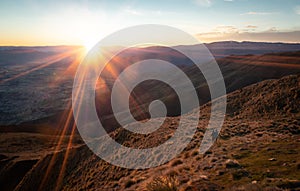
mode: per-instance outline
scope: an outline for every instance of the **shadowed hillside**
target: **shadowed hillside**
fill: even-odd
[[[70,105],[73,79],[77,66],[80,62],[83,56],[81,47],[56,46],[58,47],[0,47],[0,125],[22,125],[26,122],[32,123],[34,121],[38,124],[44,121],[51,122],[58,121],[62,111],[70,109]],[[238,89],[265,79],[272,79],[279,78],[285,75],[295,74],[299,73],[299,56],[300,44],[250,42],[237,42],[229,41],[206,44],[208,48],[216,58],[224,76],[227,87],[227,92],[231,92]],[[156,57],[172,63],[184,70],[187,75],[191,77],[199,95],[201,104],[207,103],[210,97],[205,81],[202,75],[191,63],[187,58],[173,50],[162,47],[155,46],[143,48],[134,48],[130,49],[120,58],[119,63],[115,64],[114,71],[116,75],[127,65],[131,64],[137,60]],[[135,89],[135,93],[139,96],[143,96],[145,100],[140,100],[141,109],[144,110],[143,115],[147,116],[145,109],[150,100],[158,97],[164,100],[170,108],[168,116],[175,116],[179,114],[179,109],[173,106],[176,101],[176,97],[170,88],[161,83],[154,81],[143,84]],[[103,122],[108,124],[112,128],[106,127],[111,130],[118,126],[110,116],[111,112],[108,106],[107,109],[99,112],[99,116],[104,116]],[[195,48],[193,44],[188,46],[178,46],[189,52],[193,52]],[[111,85],[114,79],[104,75],[108,87]],[[144,89],[159,92],[155,95],[146,95]],[[102,100],[96,100],[101,104],[108,105],[106,98]],[[101,93],[105,96],[109,96],[109,91],[101,89]],[[133,113],[136,113],[135,108],[132,107]],[[165,91],[155,91],[162,88]],[[50,126],[58,126],[55,124],[50,124]],[[291,53],[280,53],[278,52],[289,52]],[[262,54],[273,52],[273,54]]]
[[[285,53],[258,55],[231,56],[224,58],[218,59],[217,62],[222,72],[228,93],[242,88],[249,85],[268,79],[276,79],[287,75],[300,73],[300,52],[289,52]],[[172,88],[161,82],[153,80],[149,80],[138,85],[131,94],[130,106],[132,112],[136,119],[141,120],[149,117],[148,109],[149,105],[153,100],[160,99],[163,101],[168,109],[167,116],[177,116],[181,114],[179,100],[175,92]],[[118,74],[123,70],[121,69],[140,58],[134,57],[132,62],[129,60],[132,60],[125,55],[127,65],[123,61],[124,54],[118,57],[119,62],[111,63],[107,64],[107,68],[121,68],[120,72],[116,69],[116,73],[108,72],[110,70],[106,69],[101,73],[104,73],[103,81],[105,81],[105,85],[100,86],[101,88],[96,89],[96,102],[98,115],[108,132],[120,126],[113,115],[112,109],[110,101],[111,95],[111,89]],[[179,66],[191,80],[198,94],[200,106],[210,101],[210,93],[205,78],[198,68],[190,63],[187,65],[179,65]],[[137,55],[142,55],[143,59],[147,58],[147,56],[151,56],[153,52],[150,53],[148,51],[140,53],[137,49]],[[186,84],[178,84],[183,90]],[[172,79],[172,74],[168,74],[166,70],[166,74]],[[173,80],[177,80],[175,75]]]
[[[67,119],[67,114],[71,112],[71,103],[72,79],[73,75],[72,72],[63,75],[63,79],[59,79],[60,84],[52,84],[51,80],[44,79],[43,84],[51,83],[52,85],[45,89],[41,87],[41,91],[35,91],[31,88],[25,88],[29,85],[39,89],[40,79],[41,75],[30,74],[30,78],[23,76],[25,80],[14,88],[4,92],[0,97],[3,111],[1,116],[2,120],[9,122],[13,117],[13,121],[26,120],[22,123],[5,126],[1,126],[0,131],[5,132],[9,132],[13,131],[17,128],[21,131],[27,132],[46,131],[51,134],[62,128],[61,126]],[[287,75],[296,74],[300,74],[300,52],[287,52],[283,53],[276,53],[261,55],[251,55],[229,56],[224,58],[216,59],[224,77],[227,93],[237,90],[249,85],[268,79],[277,79]],[[135,87],[131,95],[131,111],[138,121],[149,117],[148,108],[150,102],[156,99],[160,99],[164,102],[168,109],[168,116],[176,116],[180,115],[179,100],[173,89],[163,83],[153,80],[148,80]],[[104,72],[105,85],[99,86],[96,90],[96,102],[98,106],[98,115],[104,125],[109,132],[120,126],[112,114],[110,103],[110,91],[115,79],[106,69]],[[177,65],[183,70],[193,83],[198,94],[200,106],[211,100],[206,81],[200,71],[193,64],[186,66],[183,64],[185,60],[178,59],[183,62],[177,61]],[[116,77],[125,67],[131,63],[127,52],[123,55],[125,58],[111,64],[120,69],[115,73]],[[152,47],[151,51],[136,52],[132,61],[139,59],[138,56],[146,58],[152,55],[155,48]],[[55,63],[56,66],[51,66],[51,70],[47,69],[47,71],[55,71],[58,64],[61,71],[70,64],[63,64]],[[20,103],[23,106],[18,115],[10,115]],[[72,118],[69,123],[69,128],[68,133],[70,133],[74,123]],[[3,88],[11,85],[14,81],[2,84]],[[169,50],[165,48],[165,59],[169,59],[168,54]],[[177,55],[177,53],[172,52],[173,57]],[[12,102],[16,107],[10,107]],[[43,131],[38,127],[43,126]],[[25,89],[25,93],[19,93]],[[25,121],[29,118],[34,120]],[[184,87],[185,83],[180,85]],[[40,117],[49,115],[49,117]]]
[[[167,163],[159,167],[143,170],[131,170],[113,166],[95,156],[86,146],[74,146],[66,150],[63,148],[55,154],[51,153],[45,156],[38,156],[39,160],[26,174],[15,190],[35,190],[40,187],[47,191],[55,188],[63,190],[146,190],[161,180],[173,181],[174,185],[180,190],[286,190],[296,190],[300,188],[300,167],[299,154],[300,112],[298,106],[300,102],[299,96],[300,82],[300,76],[286,76],[278,80],[267,80],[233,92],[228,95],[228,108],[225,122],[218,140],[211,149],[203,155],[198,154],[199,145],[202,139],[208,120],[210,108],[210,103],[206,104],[200,108],[201,115],[198,128],[193,140],[179,156]],[[112,137],[128,146],[141,145],[151,146],[147,141],[158,143],[162,142],[174,132],[179,117],[169,117],[158,132],[148,135],[139,135],[129,134],[120,129],[111,133]],[[7,160],[8,152],[2,151],[2,161]],[[192,112],[199,112],[198,108]],[[28,141],[34,138],[23,139]],[[10,158],[11,162],[17,159]],[[18,148],[23,148],[20,144]]]

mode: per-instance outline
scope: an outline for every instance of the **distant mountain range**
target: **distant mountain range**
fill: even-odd
[[[300,43],[285,43],[277,42],[279,43],[261,42],[255,42],[245,41],[241,42],[233,41],[219,41],[221,42],[204,43],[207,47],[212,53],[216,57],[222,57],[230,55],[235,55],[254,54],[258,54],[273,53],[280,52],[295,51],[300,50]],[[67,51],[71,49],[78,48],[83,48],[80,46],[0,46],[0,51],[10,51],[23,50],[25,53],[29,48],[31,51],[44,52],[58,52]],[[181,47],[185,47],[191,50],[193,49],[193,45],[178,45]]]
[[[216,58],[225,57],[231,55],[259,54],[274,53],[279,52],[298,51],[300,48],[300,43],[280,43],[258,42],[253,42],[245,41],[241,42],[233,41],[223,41],[221,42],[205,43],[206,46]],[[192,49],[192,44],[191,46],[187,46],[188,49]]]
[[[0,125],[14,125],[35,120],[43,120],[51,116],[59,116],[62,111],[70,108],[73,78],[80,59],[76,59],[82,47],[76,46],[49,46],[44,47],[0,47]],[[291,74],[296,74],[300,73],[300,44],[274,43],[252,42],[240,42],[228,41],[205,44],[216,58],[224,77],[228,93],[251,84],[267,79],[279,78]],[[125,68],[136,61],[157,56],[180,67],[191,79],[200,97],[200,103],[203,104],[209,101],[210,97],[205,80],[202,75],[186,58],[170,49],[162,47],[130,48],[119,58],[119,63],[113,63],[116,74],[120,73]],[[149,82],[140,87],[135,89],[137,95],[146,98],[140,101],[142,108],[147,109],[149,101],[155,98],[163,98],[171,109],[169,115],[178,115],[178,109],[175,104],[177,99],[171,89],[158,82]],[[106,116],[103,122],[108,124],[110,131],[119,125],[111,122],[111,111],[110,107],[106,107],[98,114]],[[106,105],[109,97],[109,89],[101,89],[102,96],[98,103]],[[109,88],[114,81],[114,77],[106,69],[101,73],[106,79]],[[191,51],[195,51],[195,45],[182,46],[179,48]],[[145,95],[149,92],[159,92],[155,95]],[[134,108],[132,112],[136,112]]]

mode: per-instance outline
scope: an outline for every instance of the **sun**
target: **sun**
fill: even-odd
[[[86,52],[88,52],[95,46],[97,42],[94,40],[85,40],[83,44],[84,47]]]

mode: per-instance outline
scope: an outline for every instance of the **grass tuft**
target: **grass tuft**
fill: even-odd
[[[147,189],[147,191],[178,191],[178,180],[173,176],[160,176],[162,177],[157,177],[152,180],[152,181],[148,183],[146,187]]]

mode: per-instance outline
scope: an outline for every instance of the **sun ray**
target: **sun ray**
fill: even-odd
[[[71,51],[65,52],[54,56],[48,59],[50,59],[50,60],[34,68],[23,72],[9,78],[3,79],[5,80],[0,81],[0,84],[2,84],[9,81],[16,79],[31,73],[35,71],[39,70],[56,63],[68,57],[77,52],[77,50],[73,50]]]

